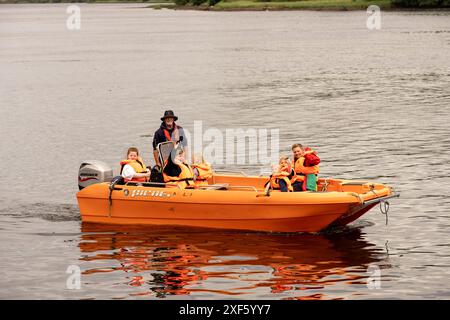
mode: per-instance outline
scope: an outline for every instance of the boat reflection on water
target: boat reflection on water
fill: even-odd
[[[133,296],[147,296],[151,298],[167,298],[182,295],[186,298],[211,299],[236,298],[253,299],[319,299],[344,298],[354,294],[364,295],[363,291],[367,290],[367,267],[372,264],[376,264],[383,268],[389,268],[385,248],[371,244],[364,240],[360,229],[347,227],[338,232],[326,234],[290,234],[246,233],[230,231],[156,226],[150,227],[126,226],[113,226],[83,223],[81,240],[79,245],[82,255],[81,260],[85,261],[83,274],[87,277],[102,272],[121,272],[120,277],[128,287],[137,287],[128,295]],[[95,268],[94,261],[109,264],[111,268]]]

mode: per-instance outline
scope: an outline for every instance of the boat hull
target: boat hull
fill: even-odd
[[[339,214],[335,214],[312,218],[307,217],[303,218],[271,219],[263,220],[245,219],[241,219],[237,222],[232,220],[218,219],[210,220],[202,219],[157,219],[153,218],[137,219],[133,219],[122,217],[116,217],[112,219],[108,217],[90,216],[86,216],[83,221],[91,223],[111,224],[130,225],[164,225],[183,226],[207,228],[241,230],[254,231],[277,232],[317,232],[324,229],[339,217]]]

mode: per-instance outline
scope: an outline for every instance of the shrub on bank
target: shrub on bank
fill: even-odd
[[[191,2],[194,6],[198,6],[206,2],[208,0],[191,0]]]
[[[392,5],[397,7],[416,8],[429,8],[446,7],[450,7],[450,0],[392,0]]]
[[[425,8],[450,7],[450,0],[391,0],[391,5],[398,7],[421,8]],[[302,0],[252,0],[255,2],[297,2]],[[225,2],[233,2],[239,0],[208,0],[209,5],[212,6],[222,1]],[[369,3],[371,0],[364,0]],[[352,0],[352,2],[356,2],[358,0]],[[320,7],[320,2],[317,6]],[[330,1],[331,4],[334,1]],[[335,2],[339,2],[338,0]]]
[[[191,5],[195,6],[199,6],[204,3],[208,1],[209,0],[174,0],[175,4],[180,6]]]
[[[183,6],[189,3],[189,0],[174,0],[175,4],[178,5]]]

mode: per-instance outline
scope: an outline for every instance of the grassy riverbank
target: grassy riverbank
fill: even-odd
[[[353,10],[365,10],[371,5],[378,5],[382,10],[393,9],[402,9],[406,8],[415,9],[423,9],[450,8],[450,0],[305,0],[301,1],[295,0],[224,0],[174,0],[176,4],[176,8],[212,10],[230,10],[228,11],[239,10],[338,10],[342,11]],[[211,7],[211,1],[216,4]]]
[[[402,9],[406,8],[417,9],[442,8],[450,8],[450,0],[304,0],[300,1],[296,0],[291,1],[281,0],[196,0],[99,0],[0,0],[0,3],[68,3],[75,2],[98,3],[146,3],[149,7],[157,9],[162,8],[166,8],[190,10],[210,10],[221,11],[272,10],[334,10],[338,11],[357,10],[365,10],[371,5],[378,5],[382,10],[393,9]]]
[[[357,0],[318,0],[296,1],[267,2],[252,0],[226,0],[218,3],[214,6],[214,10],[365,10],[371,4],[375,4],[383,9],[387,9],[391,7],[391,0],[377,0],[373,1]]]

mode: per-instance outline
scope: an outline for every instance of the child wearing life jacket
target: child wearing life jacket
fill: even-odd
[[[176,153],[175,159],[172,160],[172,156],[169,157],[163,171],[164,182],[166,182],[166,186],[171,187],[179,187],[182,189],[195,187],[193,180],[194,180],[194,173],[190,165],[185,161],[184,156],[184,151],[181,149],[175,151]]]
[[[295,183],[297,179],[295,172],[292,167],[289,157],[285,156],[282,156],[279,161],[279,165],[274,166],[270,181],[271,187],[274,189],[280,189],[281,192],[290,192],[294,191],[293,183]]]
[[[319,172],[319,167],[320,159],[317,155],[317,152],[308,147],[304,147],[300,144],[293,144],[292,149],[294,156],[294,169],[297,176],[297,181],[301,183],[301,191],[317,191],[317,175]]]
[[[208,184],[208,179],[212,177],[213,173],[211,165],[205,161],[203,155],[198,154],[194,154],[192,158],[192,164],[191,166],[193,170],[194,174],[194,182],[195,186],[207,186]]]
[[[146,182],[150,176],[150,172],[147,168],[141,157],[140,158],[138,149],[134,147],[130,147],[127,152],[127,159],[120,162],[121,167],[120,174],[124,178],[125,182],[133,181],[140,182]]]

